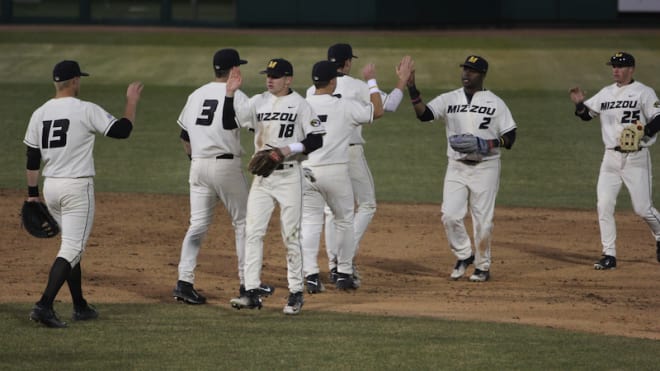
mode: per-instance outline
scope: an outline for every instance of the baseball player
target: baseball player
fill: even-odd
[[[460,66],[462,70],[461,79],[463,87],[440,95],[427,104],[423,102],[420,94],[415,85],[414,72],[409,82],[409,92],[415,112],[419,120],[423,122],[441,118],[446,122],[446,133],[449,144],[447,148],[448,164],[444,181],[442,212],[442,220],[450,247],[458,259],[450,276],[454,280],[460,279],[470,264],[474,263],[476,268],[469,279],[474,282],[484,282],[490,279],[491,251],[491,239],[495,201],[499,186],[500,168],[500,148],[511,149],[516,137],[516,125],[506,104],[495,94],[483,88],[483,83],[488,70],[488,63],[484,58],[471,54]],[[474,253],[463,221],[468,209],[472,217],[474,236]],[[462,144],[469,141],[473,144],[467,149]]]
[[[348,156],[349,140],[355,126],[372,122],[375,115],[382,115],[383,111],[380,93],[374,91],[370,96],[370,104],[365,104],[356,100],[342,98],[333,94],[336,88],[338,72],[335,63],[328,61],[320,61],[313,66],[312,77],[316,93],[306,98],[327,129],[323,147],[309,154],[308,159],[303,162],[307,180],[304,188],[302,232],[303,260],[303,270],[305,274],[307,290],[310,294],[322,292],[324,288],[319,278],[319,269],[317,259],[324,214],[324,205],[327,204],[335,217],[336,238],[337,272],[336,287],[343,290],[356,288],[353,281],[353,266],[352,262],[355,251],[353,223],[354,213],[354,197],[348,169]]]
[[[367,64],[362,72],[366,82],[349,76],[352,66],[353,58],[359,58],[353,54],[352,45],[339,43],[329,47],[327,55],[329,61],[335,63],[339,74],[334,94],[340,94],[343,98],[354,99],[368,105],[372,93],[377,92],[381,94],[384,111],[393,113],[398,107],[403,97],[403,92],[410,74],[414,65],[410,57],[404,57],[396,71],[399,76],[397,85],[390,94],[386,94],[379,89],[376,79],[375,64]],[[376,211],[376,199],[374,182],[364,154],[364,145],[365,141],[362,135],[362,126],[358,125],[354,129],[349,142],[349,173],[357,207],[354,222],[355,241],[356,245],[355,250],[357,254],[361,240]],[[337,277],[337,247],[334,218],[330,208],[326,207],[325,234],[330,273],[330,280],[334,283]],[[360,278],[359,273],[354,266],[354,275],[355,281],[359,286]],[[312,86],[307,90],[307,97],[314,95],[316,87]],[[374,120],[379,118],[383,115],[375,115]]]
[[[41,163],[43,159],[44,198],[50,212],[61,227],[61,243],[59,251],[50,271],[46,288],[29,315],[30,319],[49,327],[64,328],[67,324],[59,319],[53,309],[53,302],[64,282],[68,283],[73,303],[73,321],[90,320],[98,317],[98,311],[84,299],[81,286],[81,258],[93,226],[95,207],[93,178],[95,174],[93,151],[96,133],[113,138],[124,139],[129,137],[135,121],[137,105],[144,85],[134,81],[127,87],[124,117],[117,119],[98,105],[78,99],[82,76],[88,76],[76,61],[64,60],[54,65],[53,78],[56,93],[54,97],[35,110],[31,117],[24,139],[27,149],[26,173],[28,188],[28,202],[40,201],[38,186]]]
[[[260,72],[266,75],[267,91],[246,100],[234,93],[242,85],[242,78],[239,69],[233,69],[226,84],[225,108],[235,110],[236,120],[230,120],[228,115],[223,120],[223,128],[228,129],[244,127],[255,131],[255,153],[273,147],[279,148],[286,160],[269,176],[254,176],[247,202],[246,233],[245,278],[246,293],[230,301],[231,305],[236,308],[261,308],[261,295],[259,291],[263,254],[263,241],[275,204],[279,205],[282,237],[287,250],[287,272],[289,296],[283,312],[289,315],[299,314],[303,305],[303,288],[302,255],[300,237],[302,206],[303,171],[300,162],[304,156],[323,146],[324,126],[306,100],[290,88],[293,81],[293,68],[290,62],[284,59],[278,58],[269,61],[265,70]]]
[[[660,102],[653,89],[632,78],[635,68],[635,59],[630,53],[618,52],[611,57],[607,64],[611,66],[614,83],[603,88],[597,94],[585,101],[585,94],[580,87],[575,87],[570,90],[570,98],[576,106],[575,114],[583,120],[588,121],[597,116],[600,117],[602,136],[605,148],[597,184],[597,207],[602,246],[602,258],[593,265],[596,270],[616,269],[616,228],[614,214],[617,197],[622,185],[628,189],[635,213],[644,219],[650,228],[656,242],[656,257],[660,263],[660,215],[652,203],[651,160],[648,147],[657,141],[656,134],[660,128]],[[625,152],[619,145],[619,137],[625,126],[643,124],[643,137],[641,138],[639,150],[632,152]]]
[[[186,153],[191,159],[189,180],[190,186],[190,225],[182,243],[180,262],[178,268],[178,281],[172,295],[177,299],[190,304],[204,304],[207,299],[194,288],[194,271],[202,241],[208,230],[217,202],[221,199],[231,217],[235,235],[235,247],[238,260],[238,271],[240,284],[239,295],[244,291],[245,220],[248,191],[247,181],[242,171],[241,156],[240,133],[238,129],[230,130],[222,130],[222,116],[226,82],[231,69],[248,62],[241,59],[235,49],[220,49],[213,57],[214,80],[195,90],[189,97],[177,121],[182,130],[180,136]],[[273,293],[274,287],[267,285],[261,285],[262,294],[266,296]],[[239,89],[233,94],[248,98]]]

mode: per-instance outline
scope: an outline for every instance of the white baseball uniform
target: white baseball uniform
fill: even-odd
[[[224,130],[222,126],[222,116],[226,83],[213,81],[200,87],[190,94],[177,122],[182,129],[187,131],[189,137],[192,157],[189,176],[190,192],[190,225],[182,243],[180,262],[178,267],[179,280],[194,283],[194,271],[202,241],[212,221],[217,202],[221,200],[230,215],[235,235],[235,247],[238,260],[238,270],[240,285],[244,284],[245,231],[248,184],[242,169],[241,156],[240,129]],[[236,99],[248,100],[244,93],[236,91]]]
[[[280,209],[281,234],[287,249],[288,288],[291,293],[302,292],[304,287],[302,267],[302,256],[300,235],[302,208],[303,178],[300,162],[305,156],[301,154],[290,156],[269,177],[255,176],[250,189],[247,205],[245,273],[245,286],[246,290],[259,288],[263,256],[263,239],[266,233],[270,218],[277,202]],[[238,125],[255,130],[254,144],[256,152],[272,147],[281,147],[304,140],[308,134],[325,134],[325,128],[305,99],[296,92],[291,91],[287,96],[278,97],[268,92],[253,96],[249,101],[234,98],[234,105]]]
[[[60,225],[62,237],[60,249],[57,256],[66,259],[73,267],[78,264],[84,251],[93,226],[95,209],[94,186],[93,178],[95,174],[93,151],[96,133],[106,134],[117,119],[98,105],[71,97],[51,99],[33,112],[23,141],[27,146],[40,149],[42,159],[44,164],[42,174],[45,177],[43,195],[49,210]]]
[[[352,262],[356,246],[353,226],[354,212],[354,197],[349,174],[349,156],[348,151],[350,138],[357,125],[373,122],[373,107],[372,103],[364,104],[353,99],[340,98],[327,94],[309,96],[306,98],[325,126],[327,132],[324,138],[324,146],[308,155],[308,159],[301,164],[313,174],[314,180],[306,179],[304,191],[303,204],[302,238],[303,254],[303,269],[305,276],[319,273],[317,257],[324,216],[324,205],[327,204],[334,216],[334,223],[336,234],[336,243],[337,269],[339,273],[353,274]]]
[[[475,267],[483,271],[488,271],[491,263],[491,239],[495,202],[499,186],[500,170],[500,148],[494,148],[485,157],[475,153],[467,154],[456,152],[447,144],[447,155],[449,159],[444,182],[442,210],[442,219],[450,247],[459,260],[467,259],[473,254],[470,240],[463,221],[469,208],[473,223]],[[436,119],[441,118],[445,121],[447,138],[453,135],[469,133],[484,139],[497,139],[509,131],[516,129],[516,125],[508,108],[502,100],[489,90],[477,91],[469,102],[462,87],[436,97],[427,104]]]
[[[643,126],[660,114],[660,103],[653,89],[637,81],[620,87],[615,83],[605,87],[592,97],[584,102],[592,117],[600,116],[602,135],[605,151],[601,165],[597,187],[597,203],[603,255],[616,256],[616,228],[614,214],[617,197],[623,183],[629,192],[635,213],[644,219],[649,226],[656,240],[660,241],[660,215],[653,205],[651,194],[652,185],[651,162],[648,147],[656,142],[657,136],[650,138],[646,137],[641,141],[642,150],[631,153],[622,153],[615,150],[619,143],[619,136],[624,127],[640,121]]]
[[[355,247],[356,255],[361,240],[376,211],[376,198],[374,181],[367,162],[363,146],[365,141],[362,135],[362,126],[358,125],[354,129],[349,141],[349,174],[357,208],[354,219]],[[334,93],[339,94],[345,99],[353,99],[365,105],[370,103],[370,89],[366,82],[347,75],[337,77],[337,86]],[[334,225],[334,216],[330,208],[325,207],[325,239],[329,265],[330,270],[337,267],[337,254],[336,229]],[[403,92],[396,88],[389,94],[380,91],[384,110],[390,112],[396,111],[403,97]],[[307,91],[307,97],[313,96],[316,88],[312,85]]]

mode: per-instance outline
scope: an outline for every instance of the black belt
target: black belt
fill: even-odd
[[[215,157],[217,158],[215,159],[234,159],[234,155],[232,154],[223,154]]]
[[[292,163],[285,163],[278,165],[275,170],[282,170],[292,168],[294,167],[294,164]]]
[[[478,161],[472,160],[463,159],[461,160],[457,160],[462,163],[470,166],[474,166],[480,163],[482,161]]]
[[[613,150],[620,153],[633,153],[641,151],[642,147],[640,147],[640,149],[636,151],[629,151],[623,150],[619,147],[618,146],[611,149]]]

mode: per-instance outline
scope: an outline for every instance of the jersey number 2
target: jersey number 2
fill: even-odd
[[[69,128],[70,123],[68,119],[60,119],[56,120],[51,120],[43,121],[42,144],[42,148],[52,148],[65,147],[67,140],[67,132]]]

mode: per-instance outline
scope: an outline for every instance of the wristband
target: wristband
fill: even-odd
[[[422,100],[421,95],[413,99],[411,99],[411,103],[414,105],[415,105],[421,102]]]
[[[380,94],[380,91],[377,86],[376,87],[372,87],[369,89],[369,93],[372,94],[376,93]]]
[[[38,186],[28,186],[28,197],[39,197],[39,193]]]
[[[378,87],[376,79],[369,79],[367,82],[369,88],[376,88]]]
[[[413,100],[413,101],[420,97],[421,93],[420,92],[416,87],[415,85],[411,85],[413,86],[409,86],[408,89],[411,100]]]
[[[293,153],[300,153],[304,151],[304,145],[300,142],[295,142],[297,143],[292,143],[288,145],[288,147],[291,151]]]

